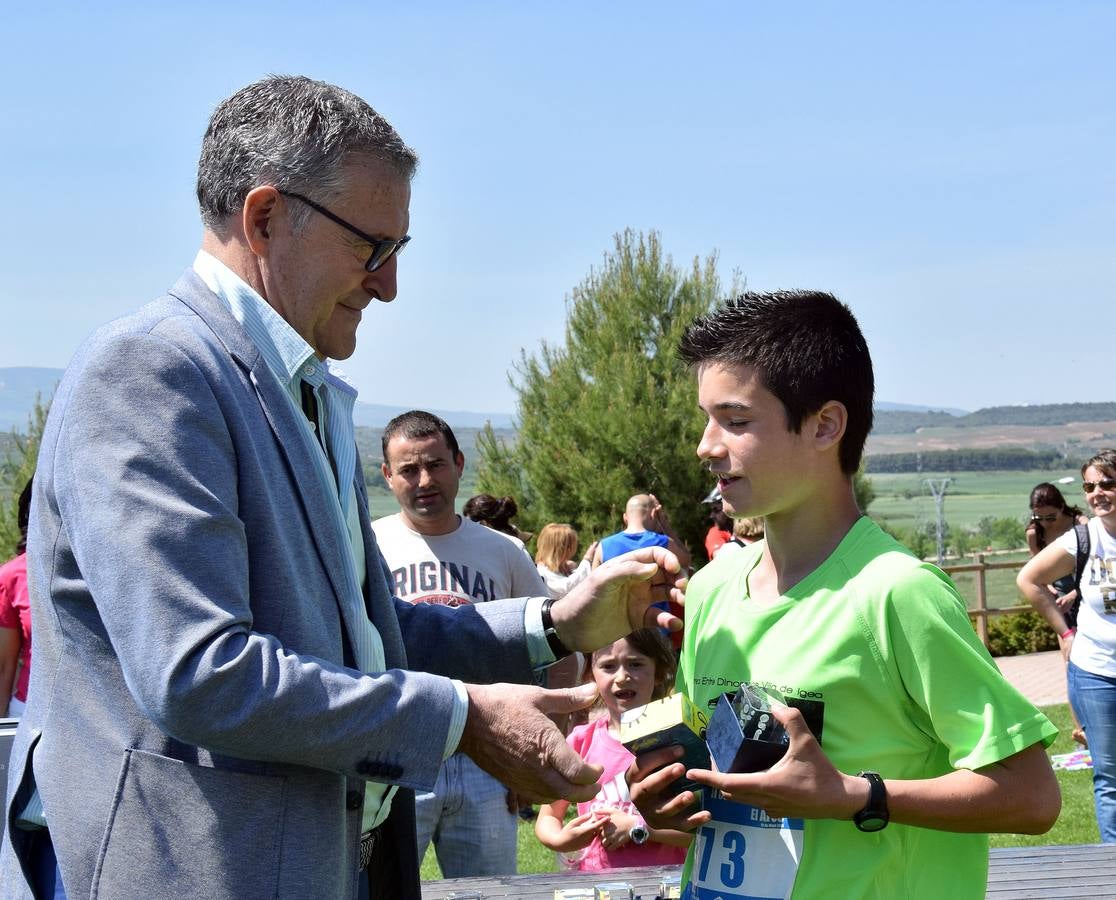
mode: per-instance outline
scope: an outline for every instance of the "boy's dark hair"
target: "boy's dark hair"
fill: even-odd
[[[414,440],[439,434],[443,437],[455,461],[460,452],[458,443],[451,428],[443,419],[429,412],[418,410],[411,410],[395,417],[389,421],[382,434],[381,444],[384,463],[388,463],[387,447],[391,439],[397,436],[401,436],[408,440]]]
[[[842,471],[851,476],[859,467],[865,442],[872,426],[874,383],[872,364],[867,344],[851,310],[831,294],[814,291],[780,291],[768,293],[746,293],[692,322],[678,344],[681,358],[692,368],[708,363],[754,367],[768,390],[784,405],[788,430],[799,433],[804,419],[830,401],[840,401],[847,410],[846,429],[838,451]]]

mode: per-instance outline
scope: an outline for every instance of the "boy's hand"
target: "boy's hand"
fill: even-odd
[[[706,811],[693,811],[697,799],[692,791],[684,791],[674,797],[666,798],[661,794],[668,786],[685,774],[685,768],[678,761],[683,755],[683,749],[677,745],[659,749],[639,756],[626,773],[631,798],[648,824],[653,828],[689,831],[710,820],[712,815]]]
[[[829,761],[798,710],[790,707],[776,707],[771,711],[787,730],[790,742],[786,755],[768,771],[757,773],[727,774],[706,770],[691,770],[686,774],[691,780],[721,792],[725,799],[760,807],[771,817],[822,818],[848,820],[868,803],[869,785],[865,778],[841,773]]]

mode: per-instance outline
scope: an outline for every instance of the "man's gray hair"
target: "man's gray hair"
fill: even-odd
[[[326,203],[344,190],[342,166],[355,153],[375,159],[407,181],[413,177],[419,159],[388,122],[361,98],[337,86],[302,76],[269,76],[240,90],[217,106],[203,139],[198,171],[197,192],[203,222],[209,229],[222,234],[229,218],[240,210],[249,191],[265,183],[285,191],[299,192]],[[312,211],[298,203],[292,210],[292,228],[300,229]]]

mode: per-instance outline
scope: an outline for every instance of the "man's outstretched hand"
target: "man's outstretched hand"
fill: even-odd
[[[550,802],[560,798],[573,802],[589,801],[597,794],[602,767],[587,764],[567,743],[548,715],[558,713],[569,713],[587,706],[596,698],[596,687],[591,685],[549,691],[538,687],[508,684],[476,685],[465,685],[469,698],[469,712],[458,748],[478,765],[528,802]]]
[[[673,553],[660,546],[633,551],[608,561],[593,571],[592,575],[555,604],[551,610],[555,631],[568,649],[592,652],[640,628],[656,626],[674,631],[681,630],[682,621],[675,615],[650,605],[670,600],[683,605],[685,582],[678,559]]]

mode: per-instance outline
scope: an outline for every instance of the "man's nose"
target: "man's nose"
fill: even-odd
[[[393,301],[397,295],[397,286],[398,256],[394,255],[373,272],[367,274],[363,282],[363,286],[368,295],[376,298],[385,303]]]

